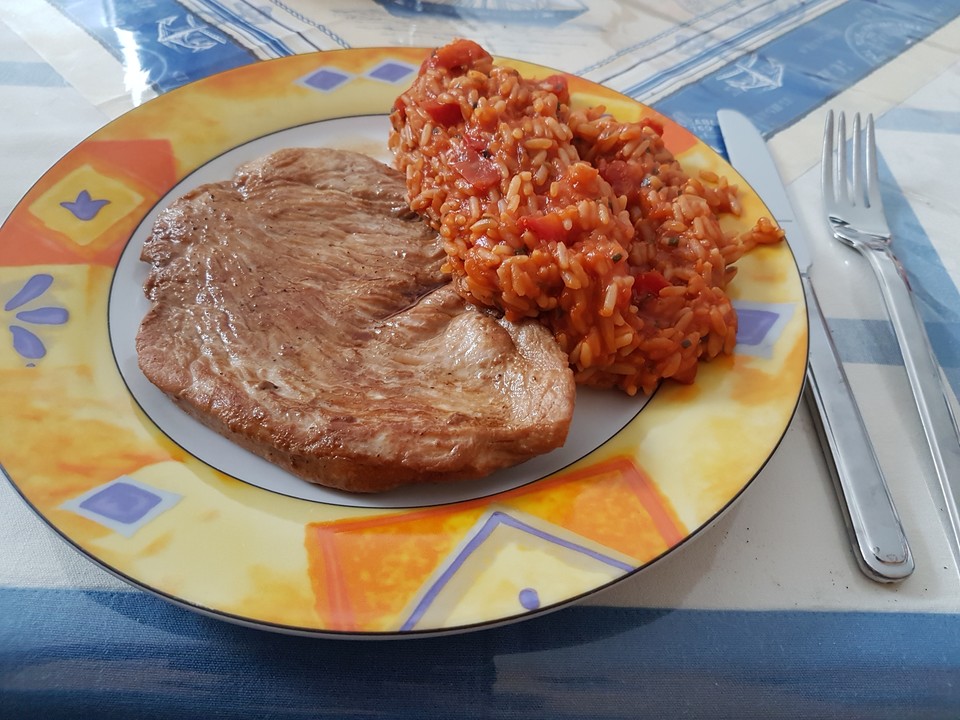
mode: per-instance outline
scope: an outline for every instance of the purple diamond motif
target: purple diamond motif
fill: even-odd
[[[128,483],[120,481],[111,484],[81,502],[80,507],[88,511],[123,524],[132,524],[138,522],[152,509],[162,501],[161,497],[141,487]]]
[[[369,77],[386,82],[395,83],[408,76],[415,70],[410,66],[392,61],[388,61],[380,65],[367,74]]]
[[[132,537],[139,529],[175,506],[183,496],[166,490],[153,487],[134,478],[121,475],[119,478],[94,488],[76,497],[67,500],[61,507],[102,525],[126,537]]]
[[[737,310],[738,316],[738,323],[737,342],[746,345],[759,345],[779,318],[778,313],[767,310],[740,308]]]
[[[349,75],[339,71],[323,68],[302,79],[303,83],[312,88],[327,92],[332,90],[341,85],[350,79]]]

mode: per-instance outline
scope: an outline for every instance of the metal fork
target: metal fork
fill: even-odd
[[[879,187],[874,120],[871,114],[867,116],[865,132],[861,132],[860,114],[855,114],[852,125],[852,175],[848,175],[845,117],[843,112],[838,113],[836,134],[832,109],[826,118],[822,162],[822,190],[829,224],[835,237],[863,254],[873,266],[895,332],[939,481],[955,561],[960,565],[960,514],[956,503],[960,489],[960,442],[957,425],[939,367],[913,300],[909,279],[891,249],[892,235],[886,220]]]

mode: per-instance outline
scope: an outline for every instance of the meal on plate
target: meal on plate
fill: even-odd
[[[692,382],[700,360],[731,352],[736,340],[736,314],[724,289],[734,274],[733,263],[756,244],[780,241],[783,233],[765,218],[746,234],[729,236],[720,228],[718,213],[739,212],[735,189],[716,176],[689,177],[664,145],[661,127],[654,119],[625,124],[606,114],[603,107],[573,111],[564,77],[525,79],[513,68],[495,65],[491,56],[473,41],[459,40],[439,49],[425,62],[411,88],[400,96],[393,109],[390,145],[406,178],[412,209],[425,216],[440,233],[458,291],[473,302],[500,310],[511,320],[534,317],[549,327],[569,359],[578,383],[650,393],[663,378]]]
[[[481,476],[563,445],[572,415],[575,389],[568,363],[547,329],[535,320],[510,321],[466,303],[449,284],[438,235],[408,209],[402,175],[362,154],[327,149],[285,149],[239,168],[233,180],[197,187],[161,213],[141,255],[152,267],[144,290],[153,304],[138,330],[137,351],[143,373],[187,412],[230,439],[307,480],[344,490],[372,492],[408,483]]]
[[[191,415],[228,438],[308,481],[349,491],[375,492],[401,485],[480,477],[563,445],[572,419],[576,383],[650,393],[663,378],[692,382],[699,361],[733,350],[737,318],[724,289],[734,274],[732,263],[755,244],[778,241],[783,233],[766,219],[738,237],[723,232],[717,214],[739,211],[735,189],[716,176],[689,177],[665,147],[657,121],[619,122],[599,108],[572,110],[564,78],[524,79],[470,41],[458,40],[434,52],[392,109],[389,142],[400,172],[358,153],[327,149],[286,149],[239,167],[232,179],[195,188],[160,214],[141,254],[152,266],[144,289],[152,305],[136,336],[139,361],[145,376]]]

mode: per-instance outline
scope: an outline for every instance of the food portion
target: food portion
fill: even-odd
[[[489,54],[472,41],[458,40],[432,53],[409,90],[399,97],[392,112],[390,146],[406,179],[412,209],[421,214],[441,233],[448,270],[459,293],[473,303],[502,311],[509,321],[536,318],[550,329],[569,361],[580,384],[650,393],[664,377],[690,383],[701,360],[732,352],[736,338],[737,318],[725,289],[735,272],[732,264],[756,244],[780,241],[783,233],[765,218],[742,236],[724,233],[718,215],[739,212],[735,189],[716,176],[689,177],[663,143],[662,129],[654,118],[626,124],[607,115],[602,107],[574,111],[563,76],[527,80],[512,68],[496,65]]]
[[[720,216],[740,213],[735,189],[710,172],[690,177],[667,148],[656,116],[629,123],[616,120],[599,107],[575,110],[563,76],[527,80],[470,41],[458,40],[434,52],[393,108],[389,141],[399,172],[358,153],[326,149],[287,149],[240,167],[231,180],[197,187],[161,213],[141,255],[152,266],[144,289],[152,304],[136,338],[142,372],[186,411],[219,433],[310,482],[350,491],[373,492],[408,484],[480,477],[563,445],[571,423],[576,383],[650,394],[665,377],[691,383],[700,361],[733,351],[738,319],[725,289],[736,272],[732,264],[755,245],[779,241],[783,233],[765,218],[742,235],[724,232]]]
[[[572,415],[575,388],[566,357],[547,329],[533,319],[505,319],[465,302],[450,284],[440,238],[407,207],[403,178],[394,170],[358,153],[320,149],[288,149],[240,167],[232,180],[197,187],[161,213],[141,255],[152,266],[144,289],[152,304],[136,338],[142,372],[187,412],[220,433],[308,481],[350,491],[379,491],[409,483],[482,476],[563,445]]]

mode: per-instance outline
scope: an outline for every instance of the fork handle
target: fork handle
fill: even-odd
[[[807,395],[821,442],[827,455],[833,459],[831,474],[847,510],[845,520],[858,551],[855,556],[863,572],[872,579],[881,582],[901,581],[914,571],[914,562],[911,551],[875,453],[809,277],[804,275],[803,280],[810,321],[810,348],[807,375]]]
[[[939,365],[936,360],[923,324],[915,305],[909,280],[902,266],[885,245],[861,248],[874,267],[897,339],[940,485],[940,491],[953,534],[951,543],[955,561],[960,567],[960,514],[957,507],[957,497],[960,492],[960,435]]]

